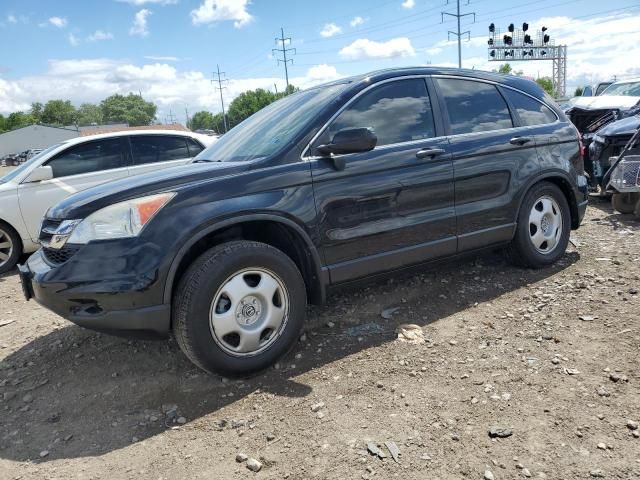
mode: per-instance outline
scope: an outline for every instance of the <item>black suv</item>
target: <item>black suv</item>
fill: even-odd
[[[507,246],[510,257],[520,265],[537,268],[552,264],[564,254],[571,229],[578,228],[586,210],[587,198],[581,148],[576,130],[553,101],[535,83],[521,78],[474,71],[434,68],[411,68],[380,71],[330,83],[285,97],[252,116],[198,156],[193,164],[114,182],[77,193],[49,210],[40,230],[42,247],[19,269],[26,295],[80,326],[116,333],[151,332],[158,334],[173,332],[186,355],[204,370],[240,374],[263,369],[293,346],[303,325],[307,300],[321,304],[333,288],[407,267],[488,247]]]

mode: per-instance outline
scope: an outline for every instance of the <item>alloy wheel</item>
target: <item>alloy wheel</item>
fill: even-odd
[[[13,252],[13,243],[10,237],[6,231],[0,228],[0,267],[7,263],[11,257]]]

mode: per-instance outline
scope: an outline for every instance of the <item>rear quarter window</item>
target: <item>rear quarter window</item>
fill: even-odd
[[[505,95],[516,111],[520,120],[521,126],[532,126],[552,123],[556,121],[557,117],[553,111],[538,101],[528,96],[504,87]]]

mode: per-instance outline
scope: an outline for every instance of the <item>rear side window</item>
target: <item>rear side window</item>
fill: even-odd
[[[434,121],[425,81],[421,79],[409,79],[395,81],[379,86],[364,94],[356,100],[336,118],[329,128],[328,136],[330,140],[340,130],[350,128],[368,127],[373,129],[378,138],[378,146],[411,141],[434,137],[435,133]]]
[[[445,79],[439,78],[437,82],[443,96],[448,113],[452,134],[459,134],[481,132],[508,128],[512,128],[513,124],[507,104],[495,86],[490,84],[468,80],[456,79]]]
[[[125,158],[122,146],[122,139],[118,139],[104,140],[86,143],[70,148],[45,164],[52,168],[54,178],[96,172],[118,168],[125,167]]]
[[[189,158],[190,156],[186,141],[184,137],[178,137],[154,135],[145,136],[130,136],[132,148],[134,165],[139,165],[169,161]]]
[[[503,89],[506,96],[517,112],[522,126],[530,126],[547,124],[555,122],[557,118],[553,111],[535,99],[509,89]]]
[[[200,153],[204,148],[202,145],[195,140],[191,138],[187,138],[188,147],[189,151],[189,155],[190,157],[194,157]]]

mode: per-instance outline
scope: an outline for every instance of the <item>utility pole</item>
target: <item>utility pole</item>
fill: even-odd
[[[228,87],[223,87],[223,82],[228,82],[228,80],[222,77],[225,76],[225,72],[220,72],[219,65],[217,65],[217,72],[212,73],[214,78],[211,81],[212,84],[218,83],[218,86],[213,88],[216,88],[220,93],[220,99],[223,117],[223,121],[225,133],[228,131],[228,125],[226,116],[224,103],[223,96],[223,90]]]
[[[188,108],[185,104],[185,113],[186,121],[185,125],[188,129],[189,127],[189,119],[190,121],[188,110]]]
[[[276,96],[278,93],[277,84],[274,82],[274,87]]]
[[[172,112],[172,110],[170,110],[169,115],[169,120],[170,124],[174,124],[175,122],[175,118]]]
[[[285,94],[287,94],[289,85],[288,69],[287,64],[289,62],[293,63],[293,59],[287,59],[287,53],[292,51],[295,56],[297,50],[294,48],[286,48],[287,43],[291,45],[291,38],[289,37],[285,38],[283,28],[281,28],[281,37],[278,37],[274,40],[283,48],[272,49],[272,53],[282,54],[282,58],[278,57],[276,58],[278,66],[281,61],[284,65],[285,71],[286,87]]]
[[[458,64],[459,68],[462,68],[461,40],[462,36],[467,35],[469,41],[470,39],[470,31],[461,32],[461,18],[467,16],[473,15],[475,24],[476,16],[475,12],[460,13],[460,0],[456,0],[457,7],[456,14],[448,12],[441,12],[442,20],[443,24],[445,15],[456,17],[457,21],[457,32],[448,31],[448,41],[451,35],[457,36],[458,46]],[[469,5],[469,0],[468,0],[466,5]],[[447,5],[449,4],[449,0],[447,0]]]

